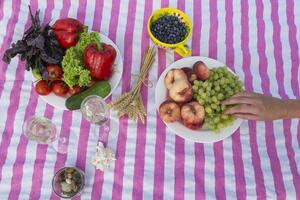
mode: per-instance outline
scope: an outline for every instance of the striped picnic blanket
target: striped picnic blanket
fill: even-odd
[[[51,180],[54,173],[63,166],[75,166],[86,172],[86,186],[81,196],[75,199],[239,199],[300,199],[300,124],[298,119],[269,122],[261,122],[247,121],[229,138],[213,144],[197,144],[180,138],[167,129],[155,111],[154,87],[143,87],[142,94],[148,117],[145,125],[122,118],[118,120],[113,112],[110,122],[111,132],[107,140],[108,145],[116,151],[117,160],[106,173],[93,169],[91,162],[96,143],[91,134],[94,128],[77,112],[63,111],[46,104],[35,92],[32,84],[30,72],[25,72],[25,64],[16,58],[8,65],[0,61],[0,199],[57,199],[51,188]],[[123,79],[109,100],[114,99],[129,89],[139,71],[139,66],[145,49],[152,44],[147,33],[147,19],[153,11],[162,7],[175,7],[185,12],[191,18],[194,28],[188,43],[192,48],[192,55],[208,56],[227,64],[245,82],[245,89],[283,98],[300,98],[299,89],[300,75],[299,71],[300,15],[300,1],[252,0],[185,0],[39,0],[0,0],[0,56],[15,41],[21,38],[25,29],[30,25],[28,5],[34,10],[40,9],[40,19],[45,23],[59,18],[72,17],[78,19],[95,31],[99,31],[114,41],[119,48],[124,59],[124,68]],[[57,126],[60,134],[69,140],[68,154],[58,154],[50,147],[30,142],[22,135],[22,124],[30,115],[43,115],[51,119]],[[160,49],[148,78],[155,84],[164,68],[181,57],[173,53]]]

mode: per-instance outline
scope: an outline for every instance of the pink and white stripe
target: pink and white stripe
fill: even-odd
[[[94,150],[93,127],[77,113],[55,109],[38,98],[32,86],[30,73],[24,71],[24,63],[15,58],[9,66],[0,60],[0,108],[3,113],[0,119],[0,199],[58,199],[51,190],[51,179],[54,172],[66,165],[74,165],[85,171],[87,175],[86,189],[78,199],[300,199],[299,159],[300,147],[300,120],[282,120],[271,122],[244,122],[232,137],[214,144],[195,144],[172,134],[165,126],[155,109],[154,88],[142,88],[142,94],[148,116],[145,126],[140,122],[132,122],[126,117],[117,120],[115,113],[111,114],[111,132],[106,141],[110,147],[115,148],[118,158],[110,170],[104,173],[93,169],[90,160]],[[299,71],[300,15],[297,9],[300,5],[298,1],[236,0],[221,1],[197,0],[192,1],[176,0],[145,1],[129,0],[115,0],[111,1],[97,0],[92,1],[82,0],[71,1],[41,0],[2,0],[0,4],[0,56],[15,41],[21,37],[23,32],[29,25],[27,5],[30,4],[33,10],[41,9],[41,21],[46,22],[65,17],[74,17],[87,24],[93,30],[99,31],[111,38],[118,46],[124,59],[124,75],[119,87],[109,100],[113,99],[129,89],[134,80],[133,74],[138,73],[143,53],[147,46],[153,45],[147,33],[147,19],[153,11],[161,7],[176,7],[186,12],[193,22],[193,33],[188,43],[192,47],[193,55],[200,55],[212,57],[225,63],[239,75],[244,82],[247,90],[261,92],[283,98],[299,98]],[[67,138],[71,146],[67,155],[58,154],[48,147],[29,142],[21,134],[23,120],[34,114],[44,115],[53,120],[57,125],[60,135]],[[175,60],[180,59],[178,55],[158,49],[156,60],[148,77],[154,84],[164,69]]]

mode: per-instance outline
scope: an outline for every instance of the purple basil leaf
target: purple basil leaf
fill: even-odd
[[[9,55],[5,54],[4,54],[2,58],[3,61],[8,64],[11,62],[11,57]]]
[[[32,23],[31,27],[28,28],[23,35],[22,39],[13,44],[12,43],[12,48],[6,50],[4,55],[2,59],[7,63],[9,63],[13,57],[19,54],[21,59],[26,61],[26,70],[34,69],[38,69],[45,79],[50,78],[48,77],[47,66],[50,64],[56,64],[60,65],[62,60],[65,53],[65,49],[60,46],[58,42],[55,38],[49,24],[41,25],[39,18],[39,11],[36,12],[34,16],[31,9],[29,5],[30,16]]]
[[[48,80],[49,79],[49,75],[47,71],[48,70],[44,70],[40,73],[42,74],[42,78],[45,80]]]
[[[36,45],[35,46],[40,49],[43,49],[44,47],[45,40],[41,35],[37,37],[36,40]]]
[[[15,57],[17,54],[21,54],[25,53],[27,49],[26,46],[24,46],[21,42],[17,42],[17,43],[12,45],[12,48],[6,50],[2,59],[3,59],[3,61],[9,64],[11,60],[11,58]]]
[[[29,46],[33,46],[39,49],[43,49],[44,47],[44,42],[45,42],[44,38],[40,35],[38,37],[29,39],[27,41],[27,45]]]
[[[40,58],[45,62],[51,64],[58,64],[59,61],[51,57],[50,57],[46,54],[45,53],[41,53]]]

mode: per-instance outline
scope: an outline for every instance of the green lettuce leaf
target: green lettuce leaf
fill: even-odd
[[[84,65],[83,56],[84,50],[89,44],[94,43],[98,46],[99,50],[103,47],[101,45],[99,33],[95,32],[87,32],[87,30],[86,30],[80,34],[78,42],[75,46],[70,48],[66,50],[66,53],[62,61],[62,68],[64,73],[63,75],[63,79],[68,86],[72,88],[74,85],[78,85],[81,87],[87,86],[91,81],[90,71],[86,69]]]

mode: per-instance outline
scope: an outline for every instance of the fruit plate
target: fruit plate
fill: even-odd
[[[112,45],[115,49],[117,53],[116,59],[113,68],[114,66],[114,71],[112,76],[109,80],[109,82],[111,86],[111,90],[110,92],[104,99],[108,98],[114,91],[117,87],[122,77],[123,69],[123,60],[120,52],[116,44],[106,36],[100,33],[101,42],[106,43]],[[68,110],[65,105],[66,97],[62,97],[56,96],[52,91],[49,95],[43,96],[40,95],[41,98],[47,103],[53,106],[53,107],[65,110]],[[35,79],[32,75],[32,79],[34,83],[34,87],[36,83],[35,80]]]
[[[237,118],[232,125],[221,129],[219,133],[216,133],[203,126],[202,129],[196,130],[192,130],[186,127],[180,122],[169,123],[165,123],[168,128],[174,133],[179,136],[185,139],[200,143],[211,143],[215,142],[220,141],[230,136],[238,129],[241,124],[243,120]],[[225,64],[216,60],[210,58],[198,56],[191,57],[187,57],[176,61],[166,68],[160,76],[156,86],[155,93],[155,101],[157,110],[159,113],[159,107],[167,98],[167,89],[164,83],[164,79],[167,73],[170,69],[177,68],[188,67],[192,67],[194,63],[201,60],[206,64],[209,69],[222,66],[226,66]],[[235,73],[228,68],[228,70],[234,74]]]

